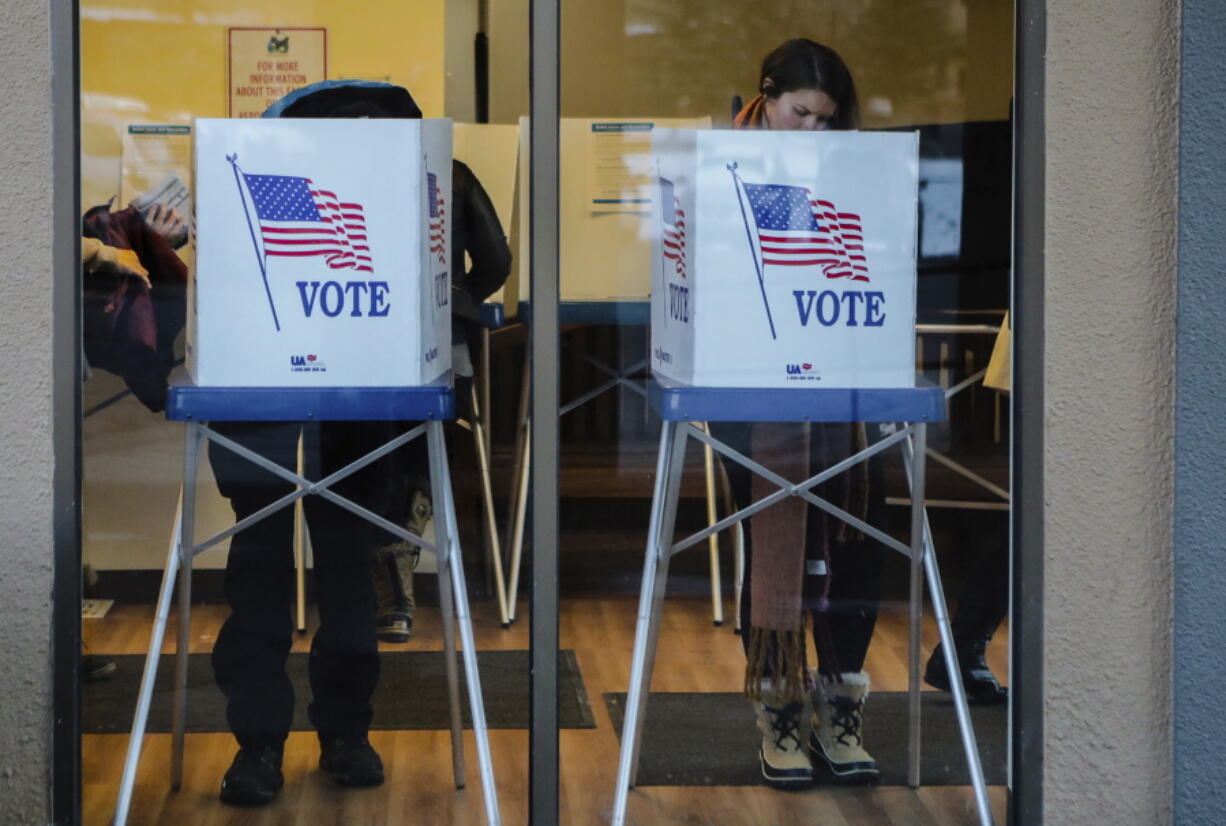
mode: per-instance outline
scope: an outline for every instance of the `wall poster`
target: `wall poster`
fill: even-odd
[[[229,28],[228,33],[228,116],[232,118],[256,118],[270,105],[294,89],[327,79],[327,30],[321,27],[311,28],[280,27],[276,28]]]

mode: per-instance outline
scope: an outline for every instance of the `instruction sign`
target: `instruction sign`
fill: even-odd
[[[282,28],[229,28],[228,33],[228,84],[229,116],[233,118],[257,118],[270,105],[292,90],[327,79],[327,33],[325,28]]]

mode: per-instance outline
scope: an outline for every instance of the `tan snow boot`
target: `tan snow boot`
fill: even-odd
[[[803,788],[812,784],[813,770],[809,757],[804,748],[801,727],[803,720],[804,704],[799,702],[772,705],[759,701],[753,701],[758,728],[762,735],[759,757],[762,774],[768,784],[777,788]]]
[[[818,677],[812,699],[814,713],[808,745],[815,766],[828,770],[835,783],[844,784],[872,783],[879,780],[879,770],[876,762],[863,746],[863,707],[869,693],[869,678],[866,672],[843,673],[837,682],[823,676]]]

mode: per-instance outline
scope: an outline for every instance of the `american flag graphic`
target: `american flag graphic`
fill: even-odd
[[[446,242],[444,197],[438,187],[437,177],[436,173],[427,173],[428,177],[429,221],[429,229],[428,233],[430,253],[437,254],[440,265],[446,263]]]
[[[781,266],[820,266],[827,278],[847,278],[857,281],[869,282],[867,262],[864,252],[862,224],[859,214],[838,211],[831,202],[814,198],[808,188],[799,186],[743,183],[756,226],[763,264]]]
[[[242,173],[256,212],[266,257],[298,257],[321,256],[332,270],[345,268],[374,273],[362,204],[342,201],[335,193],[316,186],[311,179],[303,177]]]
[[[675,262],[676,273],[682,278],[686,277],[685,213],[674,193],[674,187],[671,181],[660,177],[661,202],[663,219],[663,253],[665,258]]]

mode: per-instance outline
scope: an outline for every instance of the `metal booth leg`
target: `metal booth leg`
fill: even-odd
[[[733,632],[741,635],[743,618],[741,614],[741,606],[743,590],[745,565],[744,546],[744,531],[743,522],[738,522],[733,528],[734,580],[735,619]]]
[[[179,622],[174,700],[171,766],[171,788],[177,792],[181,787],[183,770],[185,727],[187,707],[187,674],[189,650],[191,638],[190,618],[191,608],[191,579],[194,544],[194,522],[197,466],[202,436],[199,423],[189,422],[186,427],[181,537],[178,568],[179,583],[178,594]]]
[[[126,826],[138,766],[143,746],[143,738],[147,723],[152,694],[169,614],[171,599],[179,564],[184,493],[181,487],[154,620],[121,778],[114,818],[112,826]]]
[[[525,535],[529,485],[530,465],[531,435],[526,428],[523,435],[519,471],[514,490],[513,504],[514,516],[512,522],[512,541],[507,601],[509,622],[513,622],[516,616],[517,598]]]
[[[742,629],[741,605],[744,579],[745,558],[744,553],[744,521],[738,521],[732,527],[731,537],[733,558],[734,597],[733,602],[734,616],[733,633],[740,636]],[[732,513],[738,509],[733,499],[730,482],[722,464],[716,464],[714,468],[717,472],[720,492],[727,512]],[[708,424],[707,434],[711,433]]]
[[[307,529],[304,516],[304,501],[300,499],[294,503],[294,550],[296,589],[296,629],[299,634],[306,634],[305,588],[305,546],[307,539]],[[305,476],[305,433],[300,431],[297,446],[297,474],[301,477]]]
[[[503,569],[501,547],[499,541],[491,482],[487,435],[483,423],[484,409],[480,407],[476,386],[471,389],[473,413],[471,422],[475,447],[477,453],[482,486],[483,506],[485,513],[485,531],[494,567],[495,586],[499,607],[501,625],[505,628],[510,624],[507,602],[507,592]]]
[[[612,821],[612,826],[624,826],[629,790],[636,780],[642,724],[653,667],[671,551],[679,490],[683,467],[688,425],[666,420],[662,428],[640,597],[629,687],[623,724]]]
[[[446,500],[450,495],[449,491],[439,487],[436,478],[435,461],[431,442],[429,463],[436,518],[434,519],[440,616],[444,646],[445,671],[447,680],[451,726],[451,741],[453,761],[453,778],[457,789],[464,789],[466,782],[459,682],[456,660],[456,646],[455,609],[452,590],[449,586],[451,560],[447,549],[449,540],[447,520],[438,518],[439,500]]]
[[[922,571],[924,520],[925,461],[912,461],[909,478],[912,493],[911,524],[908,674],[908,783],[913,789],[920,786],[921,753],[921,703],[920,666],[923,588]],[[913,449],[918,457],[925,456],[926,426],[923,422],[913,425]]]
[[[448,464],[441,422],[432,421],[427,424],[432,489],[435,493],[436,513],[440,499],[443,507],[443,519],[435,519],[436,545],[438,557],[440,603],[445,614],[444,629],[454,620],[458,620],[467,687],[487,822],[488,826],[500,826],[500,816],[478,668],[476,649],[469,607]],[[456,731],[459,704],[454,687],[454,630],[450,649],[447,654],[449,685],[453,686],[453,742],[458,743],[462,733]],[[457,787],[462,786],[463,777],[461,773],[457,778]]]
[[[491,357],[490,353],[491,339],[491,332],[489,328],[482,326],[481,331],[482,340],[481,345],[479,387],[480,413],[478,417],[482,424],[485,436],[484,441],[485,452],[487,457],[491,454],[491,429],[492,423],[488,413],[491,409],[491,372],[490,367]]]
[[[509,532],[506,544],[510,549],[510,565],[507,600],[508,612],[508,624],[514,621],[517,607],[517,596],[525,530],[530,467],[531,446],[529,421],[530,381],[530,365],[529,354],[526,349],[517,422],[517,435],[512,477],[511,509],[512,515],[508,528]]]
[[[712,534],[708,539],[713,626],[720,627],[723,623],[722,589],[720,573],[718,534]],[[705,483],[708,525],[713,525],[717,522],[714,453],[709,445],[703,444]],[[709,435],[710,431],[707,425],[703,423],[702,428]]]
[[[981,826],[992,826],[993,822],[985,779],[965,690],[962,680],[940,573],[930,526],[925,511],[923,517],[923,564],[948,674],[952,675],[950,685],[964,751],[967,761]],[[904,448],[904,460],[911,472],[908,478],[913,479],[914,467],[923,464],[923,443],[917,442],[910,450],[910,456]],[[918,499],[922,506],[923,490],[912,487],[913,508]]]

